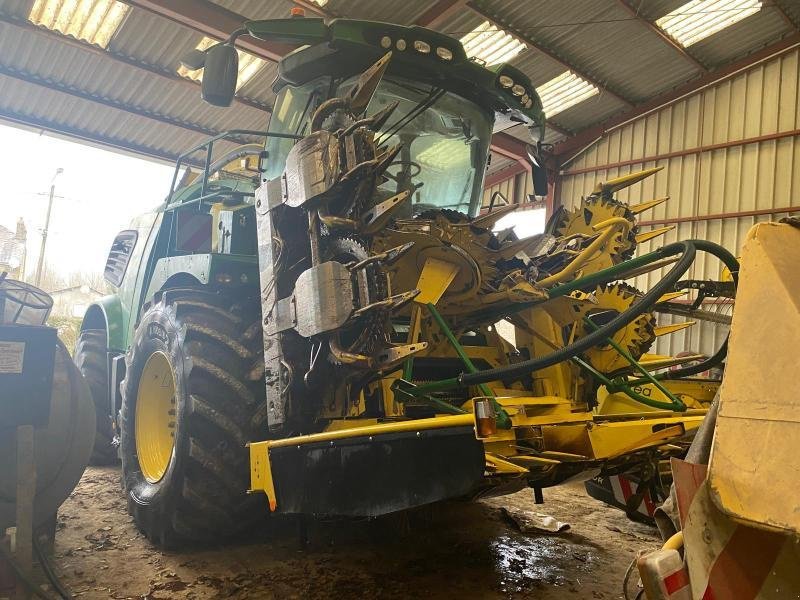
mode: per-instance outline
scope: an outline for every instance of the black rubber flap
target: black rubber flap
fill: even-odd
[[[278,512],[337,516],[377,516],[467,494],[479,484],[483,476],[485,461],[482,444],[475,438],[473,427],[458,427],[364,437],[271,449],[270,458],[276,490]]]

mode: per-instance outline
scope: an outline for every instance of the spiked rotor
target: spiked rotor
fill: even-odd
[[[576,337],[586,336],[591,331],[581,319],[587,316],[597,325],[607,321],[628,309],[643,294],[634,288],[624,283],[617,283],[598,287],[592,295],[593,303],[588,305],[582,310],[581,318],[577,325]],[[655,339],[655,319],[652,313],[645,313],[614,334],[613,340],[638,360],[649,348]],[[595,346],[584,354],[584,358],[597,370],[604,373],[610,373],[629,366],[628,361],[623,357],[609,344]]]

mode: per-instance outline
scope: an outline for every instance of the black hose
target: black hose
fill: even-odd
[[[679,279],[691,266],[695,258],[697,241],[684,241],[667,245],[655,251],[664,258],[681,253],[681,258],[675,263],[665,277],[635,303],[606,324],[580,339],[552,353],[526,361],[471,374],[462,374],[457,378],[461,387],[470,386],[493,381],[518,378],[569,359],[603,342],[621,329],[652,308],[664,294],[672,290]]]
[[[2,543],[0,543],[0,554],[5,559],[15,572],[16,576],[35,596],[44,600],[52,600],[52,597],[48,595],[34,583],[16,561],[15,557],[8,551]]]
[[[714,355],[695,365],[680,368],[666,373],[658,377],[659,379],[668,380],[676,379],[691,376],[705,371],[723,362],[727,354],[729,334]],[[738,281],[739,263],[735,256],[723,247],[714,243],[702,240],[694,240],[693,242],[697,249],[710,254],[718,258],[729,270],[731,274],[735,288],[738,288]]]
[[[69,591],[64,585],[55,573],[55,569],[49,557],[41,547],[38,536],[34,536],[33,543],[33,547],[43,571],[51,584],[56,591],[63,600],[73,600],[73,597]]]

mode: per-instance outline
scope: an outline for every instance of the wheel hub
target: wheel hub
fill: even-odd
[[[148,358],[140,378],[135,411],[135,436],[138,459],[143,476],[149,483],[156,483],[162,479],[169,465],[173,453],[176,418],[175,384],[172,368],[165,352],[157,351]]]

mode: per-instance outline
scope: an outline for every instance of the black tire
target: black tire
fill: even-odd
[[[246,495],[249,484],[249,457],[245,443],[266,437],[266,406],[263,376],[263,349],[259,305],[241,306],[215,293],[194,289],[180,289],[160,293],[145,311],[136,330],[133,343],[126,357],[126,377],[122,384],[121,443],[123,478],[129,509],[139,529],[154,543],[169,547],[187,541],[216,541],[240,532],[268,514],[265,495]],[[152,484],[145,478],[137,457],[135,419],[139,380],[148,357],[159,350],[167,356],[175,382],[175,415],[174,446],[169,464],[160,480]]]
[[[109,396],[107,354],[107,342],[106,331],[101,329],[88,329],[81,332],[77,341],[73,359],[78,368],[86,381],[91,393],[96,413],[96,430],[95,441],[90,461],[91,465],[99,466],[116,464],[118,460],[118,454],[114,439],[115,435],[111,411],[111,404]]]

